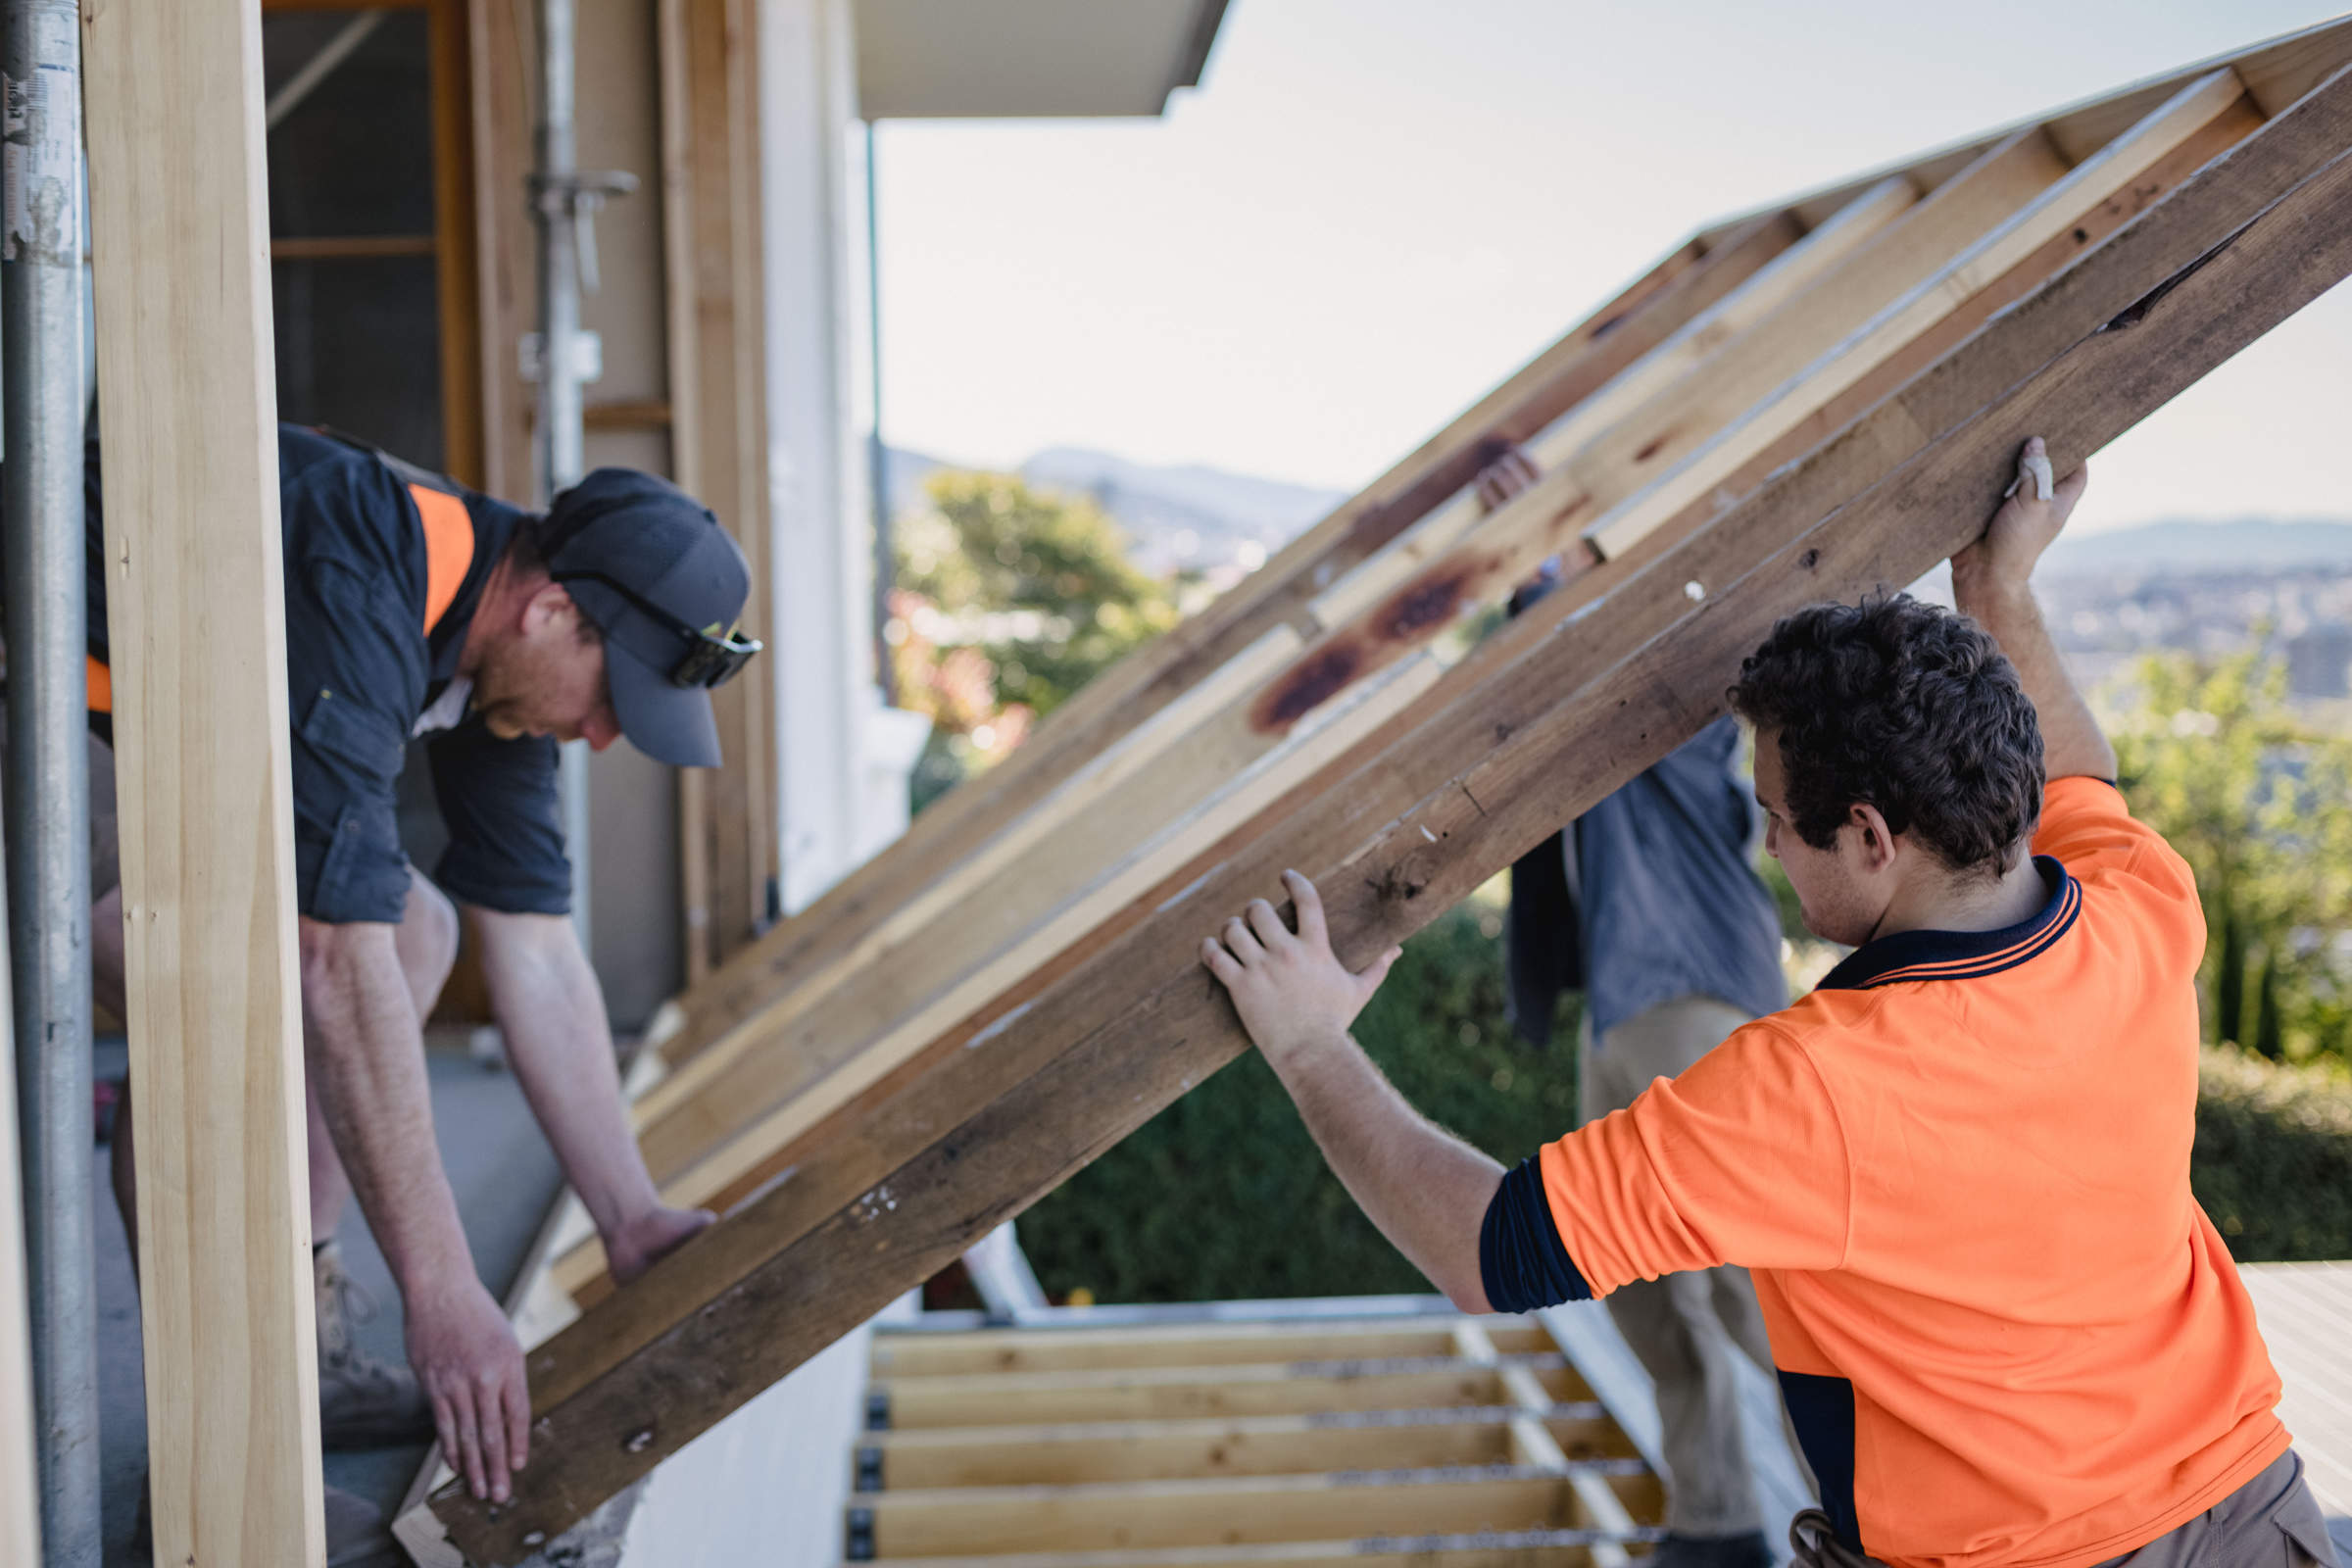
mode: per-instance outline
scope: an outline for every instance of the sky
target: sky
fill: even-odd
[[[1350,491],[1368,482],[1692,231],[1720,218],[2329,17],[2329,0],[1984,1],[1961,7],[1849,0],[1630,6],[1533,0],[1232,0],[1200,89],[1179,91],[1158,121],[885,122],[876,132],[884,426],[893,444],[966,463],[1007,466],[1050,445],[1093,446],[1147,463],[1189,463]],[[2352,516],[2352,284],[2326,295],[2105,451],[2077,525],[2086,530],[2172,516]]]

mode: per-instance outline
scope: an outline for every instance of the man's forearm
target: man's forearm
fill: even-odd
[[[560,917],[478,910],[474,912],[493,1009],[506,1038],[509,1054],[529,1103],[601,1234],[609,1237],[658,1202],[625,1111],[609,1024],[600,989],[569,920]]]
[[[325,1117],[364,1212],[406,1298],[449,1279],[474,1280],[469,1248],[438,1152],[419,1027],[389,925],[347,925],[306,929],[302,955],[306,1048]]]
[[[1992,573],[1967,570],[1954,564],[1955,603],[1991,634],[2018,672],[2022,686],[2035,709],[2043,742],[2045,775],[2050,779],[2082,775],[2113,779],[2118,761],[2094,715],[2066,669],[2028,583],[1995,579]]]
[[[1466,1311],[1488,1311],[1479,1263],[1480,1227],[1503,1174],[1497,1162],[1428,1121],[1403,1099],[1354,1042],[1343,1033],[1321,1045],[1290,1052],[1272,1064],[1328,1162],[1361,1209],[1411,1263]]]

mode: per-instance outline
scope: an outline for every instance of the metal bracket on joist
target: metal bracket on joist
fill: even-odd
[[[890,1430],[890,1396],[887,1389],[870,1389],[867,1394],[865,1417],[865,1430],[875,1432]]]
[[[854,1490],[858,1493],[876,1493],[884,1490],[884,1449],[875,1446],[861,1446],[856,1451]]]
[[[853,1508],[848,1510],[844,1557],[847,1562],[861,1562],[874,1560],[875,1552],[873,1510],[865,1508]]]

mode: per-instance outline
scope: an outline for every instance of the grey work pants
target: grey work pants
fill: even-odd
[[[2142,1546],[2099,1564],[2096,1568],[2335,1568],[2336,1558],[2319,1504],[2303,1479],[2302,1460],[2291,1448],[2213,1507]],[[1816,1509],[1799,1515],[1789,1532],[1797,1568],[1886,1568],[1876,1559],[1851,1550],[1831,1534],[1827,1516]]]
[[[1604,1298],[1612,1319],[1655,1383],[1668,1483],[1667,1529],[1678,1535],[1722,1538],[1764,1528],[1743,1441],[1734,1356],[1743,1353],[1772,1378],[1774,1361],[1753,1286],[1744,1268],[1725,1266],[1627,1284]],[[1685,998],[1655,1006],[1614,1027],[1596,1041],[1586,1031],[1581,1054],[1579,1118],[1589,1122],[1631,1103],[1654,1079],[1679,1075],[1751,1017],[1711,998]]]

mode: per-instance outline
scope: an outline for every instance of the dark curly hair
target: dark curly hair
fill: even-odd
[[[1813,848],[1829,849],[1854,804],[1875,806],[1893,832],[1912,834],[1955,871],[2001,875],[2038,821],[2043,784],[2043,749],[2034,709],[1992,637],[1967,617],[1899,594],[1850,605],[1818,605],[1784,618],[1743,665],[1728,697],[1734,711],[1762,731],[1777,732],[1791,827]]]

